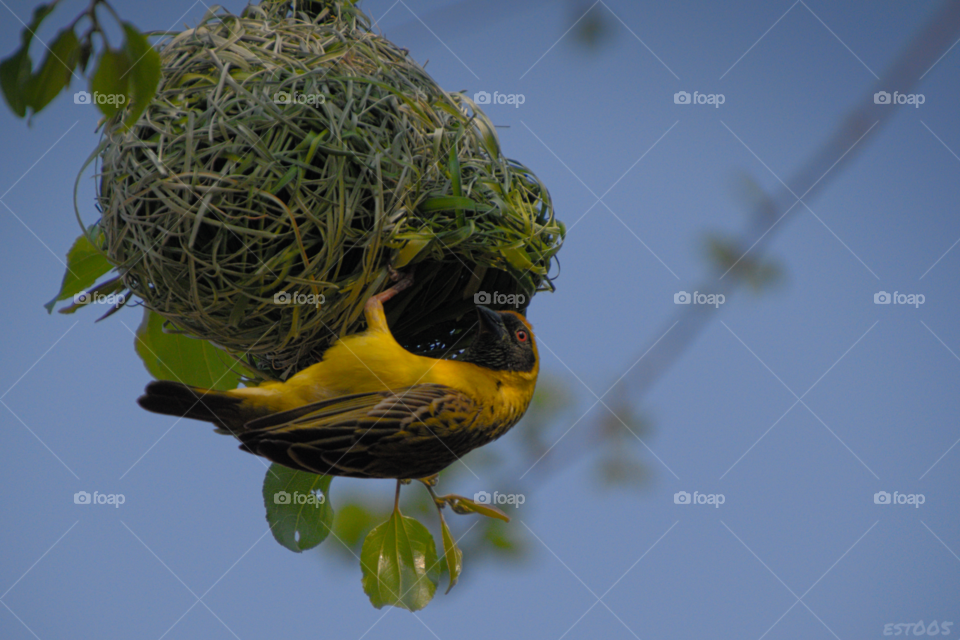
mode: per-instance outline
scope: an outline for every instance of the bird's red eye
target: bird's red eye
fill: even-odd
[[[528,335],[526,331],[522,330],[518,330],[515,334],[519,342],[526,342],[528,339]]]

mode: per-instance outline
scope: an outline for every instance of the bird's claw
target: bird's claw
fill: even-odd
[[[432,488],[438,485],[439,479],[439,474],[433,474],[433,475],[421,478],[418,478],[418,480],[428,487]]]
[[[413,283],[414,279],[412,270],[402,274],[391,266],[387,267],[389,278],[395,283],[391,287],[380,293],[371,297],[381,303],[385,303],[399,293],[410,287]]]

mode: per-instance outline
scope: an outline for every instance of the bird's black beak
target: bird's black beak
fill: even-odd
[[[479,335],[491,334],[497,339],[502,339],[507,337],[507,330],[502,319],[500,314],[483,306],[476,306],[479,319]]]

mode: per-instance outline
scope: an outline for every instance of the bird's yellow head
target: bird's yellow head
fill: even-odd
[[[521,314],[511,311],[496,312],[482,306],[476,306],[479,317],[479,332],[471,345],[465,351],[459,359],[491,370],[517,373],[524,377],[536,378],[539,367],[538,354],[531,325]]]

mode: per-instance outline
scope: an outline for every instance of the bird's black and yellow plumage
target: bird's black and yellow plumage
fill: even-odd
[[[496,312],[478,306],[479,332],[470,347],[456,360],[426,358],[406,351],[392,337],[383,314],[382,295],[370,299],[365,308],[367,331],[342,338],[325,352],[321,360],[282,383],[276,382],[223,392],[201,389],[166,380],[150,383],[138,404],[150,411],[208,421],[240,439],[242,449],[289,467],[318,474],[367,478],[420,478],[435,474],[472,450],[498,438],[520,420],[531,401],[539,369],[538,355],[531,327],[522,315],[510,311]]]

